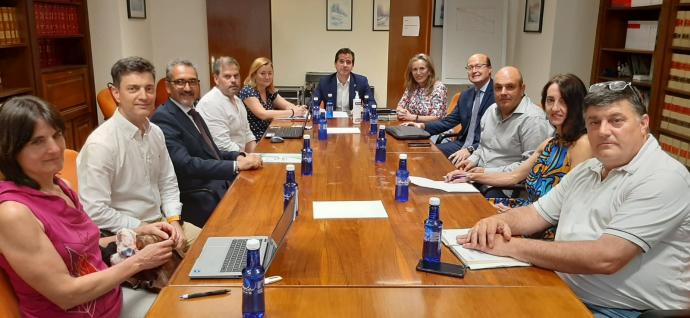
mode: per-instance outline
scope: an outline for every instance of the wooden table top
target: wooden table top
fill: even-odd
[[[496,213],[480,194],[452,194],[410,185],[410,202],[399,203],[394,200],[395,176],[398,163],[398,152],[410,150],[405,142],[388,137],[388,155],[386,164],[374,164],[375,137],[367,134],[344,135],[330,135],[328,141],[311,140],[314,151],[314,176],[302,178],[297,164],[297,181],[299,185],[299,215],[266,275],[281,275],[284,279],[277,284],[285,286],[549,286],[568,287],[552,272],[533,267],[468,271],[463,279],[418,272],[415,268],[421,256],[423,237],[423,222],[428,214],[428,199],[433,196],[441,197],[441,217],[445,228],[458,228],[471,227],[478,219]],[[269,235],[282,212],[285,164],[265,164],[262,169],[240,173],[208,222],[171,280],[171,285],[241,285],[240,279],[189,279],[188,275],[207,238],[217,236]],[[314,220],[312,216],[312,201],[382,200],[389,217],[384,219]],[[450,162],[433,146],[420,152],[408,151],[408,169],[412,175],[438,180],[453,168]],[[302,146],[300,138],[274,145],[266,140],[259,143],[256,152],[299,152]],[[441,259],[445,262],[459,263],[458,259],[444,246]],[[348,125],[346,120],[331,120],[328,127]],[[369,124],[362,124],[362,131],[368,132]]]
[[[459,288],[455,287],[437,288],[412,287],[408,288],[368,288],[364,287],[350,288],[317,287],[313,288],[267,286],[265,296],[267,317],[459,317],[557,317],[566,315],[570,317],[593,317],[583,304],[572,300],[574,296],[569,289],[553,287],[489,287]],[[212,296],[180,301],[179,296],[186,293],[201,292],[220,289],[216,286],[170,286],[164,288],[149,312],[147,317],[239,317],[241,313],[241,287],[231,287],[230,294]]]

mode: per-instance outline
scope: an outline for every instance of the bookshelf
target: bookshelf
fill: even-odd
[[[0,89],[0,102],[17,95],[32,94],[40,97],[51,103],[61,114],[65,120],[66,126],[65,136],[67,148],[79,150],[90,132],[95,128],[97,121],[90,45],[87,4],[86,0],[0,0],[0,7],[15,12],[16,23],[14,27],[19,37],[11,42],[6,41],[0,42],[0,75],[2,82]]]

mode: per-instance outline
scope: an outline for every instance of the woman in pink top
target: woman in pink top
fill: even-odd
[[[27,317],[119,317],[122,305],[122,297],[119,284],[141,270],[154,268],[169,260],[175,241],[174,237],[146,247],[120,264],[108,268],[101,258],[99,246],[99,230],[84,212],[76,194],[61,180],[55,176],[63,168],[63,152],[65,148],[64,122],[57,112],[43,101],[35,97],[27,96],[10,99],[0,109],[0,170],[7,181],[0,181],[0,266],[8,275],[18,299],[22,316]],[[156,234],[165,238],[172,232],[168,225],[160,223],[138,229],[140,233]]]
[[[447,89],[444,84],[436,79],[435,69],[429,56],[421,52],[410,59],[405,76],[405,90],[396,108],[398,120],[403,121],[426,122],[434,121],[442,118],[446,115],[447,103]]]

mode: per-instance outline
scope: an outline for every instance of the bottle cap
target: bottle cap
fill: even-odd
[[[332,97],[332,93],[328,93],[327,95],[328,97]]]
[[[374,103],[372,103],[371,106],[371,108],[377,108],[377,105]]]
[[[440,198],[436,197],[431,197],[429,200],[429,204],[433,206],[439,206],[440,204]]]
[[[403,153],[401,154],[399,154],[399,159],[405,159],[406,161],[407,157],[407,154]]]
[[[310,135],[306,134],[304,136],[303,134],[303,139],[307,140],[310,139]]]
[[[386,126],[385,128],[385,125],[379,125],[379,130],[385,130]]]
[[[260,248],[260,244],[259,240],[255,239],[249,239],[248,241],[247,239],[246,248],[249,250],[257,250]]]
[[[367,99],[369,98],[369,95],[364,95],[364,98]]]
[[[318,97],[314,96],[316,97],[313,97],[314,102],[315,101],[318,101]]]
[[[286,166],[286,170],[289,171],[295,171],[295,167],[294,164],[289,164],[287,165]]]

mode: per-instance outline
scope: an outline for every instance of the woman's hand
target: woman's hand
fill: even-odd
[[[401,108],[398,108],[396,111],[397,116],[398,120],[415,121],[415,120],[417,116],[409,112],[409,110]]]
[[[148,245],[128,259],[135,263],[139,271],[158,267],[168,261],[172,256],[172,251],[175,246],[175,243],[171,238],[163,241]]]

